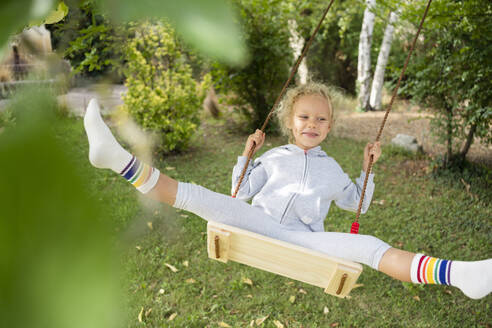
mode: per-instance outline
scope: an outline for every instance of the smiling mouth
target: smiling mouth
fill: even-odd
[[[302,135],[305,135],[312,138],[319,136],[319,134],[312,132],[302,132]]]

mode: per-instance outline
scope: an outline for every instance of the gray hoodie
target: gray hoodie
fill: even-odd
[[[252,198],[252,205],[259,207],[265,212],[276,219],[288,229],[306,231],[324,231],[324,221],[332,201],[340,208],[353,211],[357,210],[365,175],[365,171],[361,173],[355,185],[343,171],[337,162],[326,154],[319,146],[306,151],[295,145],[289,144],[269,150],[249,164],[244,178],[236,198],[247,201]],[[232,182],[232,190],[234,191],[247,158],[239,155],[237,164],[233,167]],[[373,174],[370,173],[362,209],[362,214],[366,212],[371,201],[374,189]]]

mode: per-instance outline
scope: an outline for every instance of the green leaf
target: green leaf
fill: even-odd
[[[204,53],[230,64],[237,65],[245,64],[247,55],[240,28],[235,20],[236,15],[231,6],[224,0],[182,0],[178,2],[170,0],[155,1],[147,0],[136,1],[132,0],[105,0],[101,2],[108,15],[114,19],[126,21],[154,18],[165,18],[171,22],[183,39]]]
[[[63,2],[59,2],[57,9],[53,11],[48,15],[44,21],[44,24],[53,24],[58,22],[62,20],[68,13],[68,9],[67,5]]]

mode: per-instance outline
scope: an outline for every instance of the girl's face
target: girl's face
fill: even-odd
[[[319,145],[327,136],[331,128],[331,113],[328,100],[319,95],[314,94],[301,96],[294,104],[291,119],[287,127],[292,130],[296,145],[305,150],[313,148]]]

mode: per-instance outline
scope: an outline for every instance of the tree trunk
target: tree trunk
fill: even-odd
[[[207,95],[204,101],[203,105],[205,109],[209,111],[214,118],[218,118],[220,115],[219,105],[217,97],[214,89],[212,85],[207,93]]]
[[[366,8],[364,14],[361,32],[359,42],[358,67],[358,75],[357,82],[359,98],[359,105],[364,111],[369,109],[370,88],[371,80],[371,55],[370,55],[375,16],[371,9],[375,6],[376,0],[366,0]]]
[[[388,60],[392,42],[394,29],[394,25],[398,19],[398,14],[394,12],[390,13],[389,21],[386,27],[380,51],[378,57],[377,63],[374,75],[370,97],[370,105],[372,109],[380,110],[382,102],[382,92],[384,80],[385,71]]]
[[[263,93],[257,93],[254,102],[255,114],[253,122],[253,128],[259,128],[262,126],[268,115],[271,107],[268,103]],[[271,131],[272,128],[275,123],[271,122],[267,125],[266,130]]]
[[[297,60],[300,56],[303,50],[305,42],[304,38],[301,37],[297,31],[297,24],[295,20],[289,20],[288,24],[291,37],[289,38],[290,46],[293,51],[293,57]],[[306,84],[308,77],[308,68],[306,62],[306,57],[304,57],[300,64],[298,68],[298,76],[300,84]]]
[[[447,117],[447,142],[446,140],[447,146],[447,151],[444,162],[444,168],[448,167],[452,160],[452,118],[453,120],[452,108],[450,105],[446,105]]]
[[[462,161],[464,161],[466,157],[466,155],[470,148],[473,142],[474,138],[474,134],[476,130],[477,126],[477,124],[475,123],[473,123],[468,133],[467,137],[466,142],[460,153],[461,162]]]

